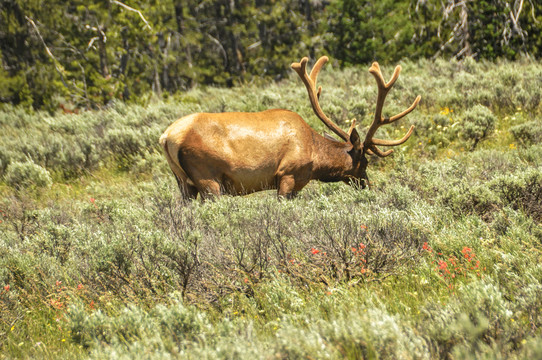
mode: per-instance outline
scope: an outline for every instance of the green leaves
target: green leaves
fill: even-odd
[[[462,135],[470,144],[473,151],[479,142],[489,136],[495,128],[497,119],[490,109],[482,105],[477,105],[472,108],[467,110],[463,116],[462,123]]]
[[[0,71],[0,102],[55,112],[60,104],[80,108],[100,108],[117,100],[143,104],[154,94],[160,97],[186,90],[198,85],[233,86],[239,84],[282,79],[290,73],[288,63],[307,55],[314,57],[328,52],[343,65],[357,65],[377,60],[383,63],[395,63],[403,59],[442,56],[446,58],[472,56],[479,59],[519,58],[521,54],[540,55],[542,36],[537,26],[542,20],[542,5],[524,1],[520,12],[516,1],[506,0],[455,2],[401,0],[397,1],[387,0],[376,2],[345,0],[331,2],[279,0],[265,2],[260,0],[178,1],[72,1],[67,5],[58,0],[44,2],[8,0],[0,4],[0,55],[3,65]],[[465,18],[469,26],[456,26]],[[515,27],[510,14],[517,16]]]

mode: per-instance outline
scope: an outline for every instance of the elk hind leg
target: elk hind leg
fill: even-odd
[[[196,186],[198,191],[201,195],[203,200],[208,199],[212,199],[212,198],[220,196],[222,192],[221,190],[222,188],[220,183],[214,180],[200,180],[196,182]]]
[[[187,182],[187,179],[183,179],[179,178],[175,173],[175,178],[176,178],[179,189],[184,199],[196,199],[198,194],[198,190],[195,186],[191,185]]]

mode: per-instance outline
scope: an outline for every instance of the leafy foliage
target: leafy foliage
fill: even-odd
[[[490,110],[482,105],[478,105],[468,110],[463,116],[462,123],[462,136],[468,140],[471,144],[471,149],[475,149],[479,142],[487,137],[495,128],[496,118]]]
[[[52,184],[51,178],[47,170],[40,166],[30,161],[25,162],[12,162],[7,169],[5,176],[5,180],[8,185],[18,188],[34,186],[41,187],[46,187]]]
[[[416,112],[385,130],[384,138],[399,138],[411,121],[417,126],[413,137],[386,160],[372,159],[369,169],[373,189],[363,190],[340,183],[311,183],[292,201],[277,201],[274,191],[204,202],[184,202],[156,141],[162,131],[179,116],[197,111],[250,110],[281,106],[300,113],[315,129],[323,128],[304,99],[306,90],[293,78],[266,86],[246,85],[227,90],[220,88],[196,88],[165,101],[154,101],[146,107],[118,102],[101,111],[53,115],[6,106],[0,113],[0,345],[0,355],[12,358],[110,358],[114,357],[231,358],[307,357],[334,358],[447,358],[538,357],[542,344],[542,217],[542,151],[536,139],[541,109],[536,97],[539,63],[451,61],[406,62],[396,87],[412,88],[425,99]],[[333,108],[334,116],[345,127],[348,118],[359,116],[361,133],[375,101],[374,79],[363,68],[321,73],[325,90],[320,101],[324,109]],[[409,104],[413,95],[393,91],[385,108],[392,112]],[[484,135],[470,152],[479,125]],[[465,125],[474,127],[471,137],[466,137]],[[393,68],[382,66],[387,75]]]
[[[200,85],[231,86],[286,78],[289,69],[288,64],[308,55],[314,58],[327,51],[342,65],[367,64],[375,60],[385,63],[395,63],[402,59],[435,58],[518,59],[524,56],[539,58],[542,40],[538,25],[542,20],[542,5],[535,1],[503,0],[481,1],[418,1],[410,0],[373,2],[346,0],[333,1],[247,0],[201,2],[193,0],[171,1],[72,1],[67,5],[60,1],[7,0],[0,3],[0,103],[67,113],[110,106],[115,101],[144,104],[156,97],[164,99]]]

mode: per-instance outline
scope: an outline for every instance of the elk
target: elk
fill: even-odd
[[[196,198],[199,192],[202,198],[226,194],[238,195],[276,188],[279,197],[292,198],[312,180],[335,182],[358,183],[363,189],[368,183],[367,169],[368,161],[366,155],[385,157],[393,153],[393,148],[383,152],[378,146],[396,146],[404,143],[412,134],[414,126],[410,128],[404,137],[398,140],[384,140],[373,137],[379,127],[395,122],[414,110],[422,97],[417,97],[411,106],[399,114],[389,117],[382,117],[382,110],[386,96],[401,72],[401,66],[396,67],[390,80],[385,82],[378,63],[374,62],[369,70],[376,80],[378,92],[374,119],[363,141],[355,127],[355,118],[347,133],[327,117],[320,107],[319,100],[323,88],[316,86],[318,73],[329,58],[323,56],[315,64],[309,75],[306,70],[307,57],[291,66],[297,73],[306,87],[312,108],[317,117],[343,141],[318,134],[297,114],[288,110],[276,109],[259,112],[197,113],[182,117],[169,126],[159,139],[183,197]]]

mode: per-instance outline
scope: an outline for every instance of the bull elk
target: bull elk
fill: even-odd
[[[412,111],[421,100],[419,95],[409,108],[392,117],[382,117],[382,109],[386,96],[398,77],[402,67],[397,66],[389,82],[385,82],[378,64],[374,62],[369,70],[376,80],[378,88],[375,116],[363,142],[360,137],[353,121],[347,133],[326,116],[320,107],[319,100],[322,88],[316,88],[317,75],[328,59],[325,55],[317,61],[309,75],[306,70],[307,58],[291,65],[306,86],[313,111],[322,122],[343,141],[339,141],[319,135],[297,114],[288,110],[276,109],[253,113],[240,112],[222,113],[197,113],[182,117],[169,126],[159,140],[164,150],[169,164],[176,178],[182,194],[189,198],[196,198],[199,192],[203,198],[224,193],[236,195],[245,194],[268,189],[277,189],[279,197],[293,198],[311,179],[329,182],[343,181],[347,183],[357,182],[364,188],[368,181],[366,170],[368,163],[366,155],[389,156],[394,150],[383,151],[378,146],[396,146],[404,143],[412,134],[414,126],[400,140],[384,140],[373,137],[379,127],[397,121]]]

